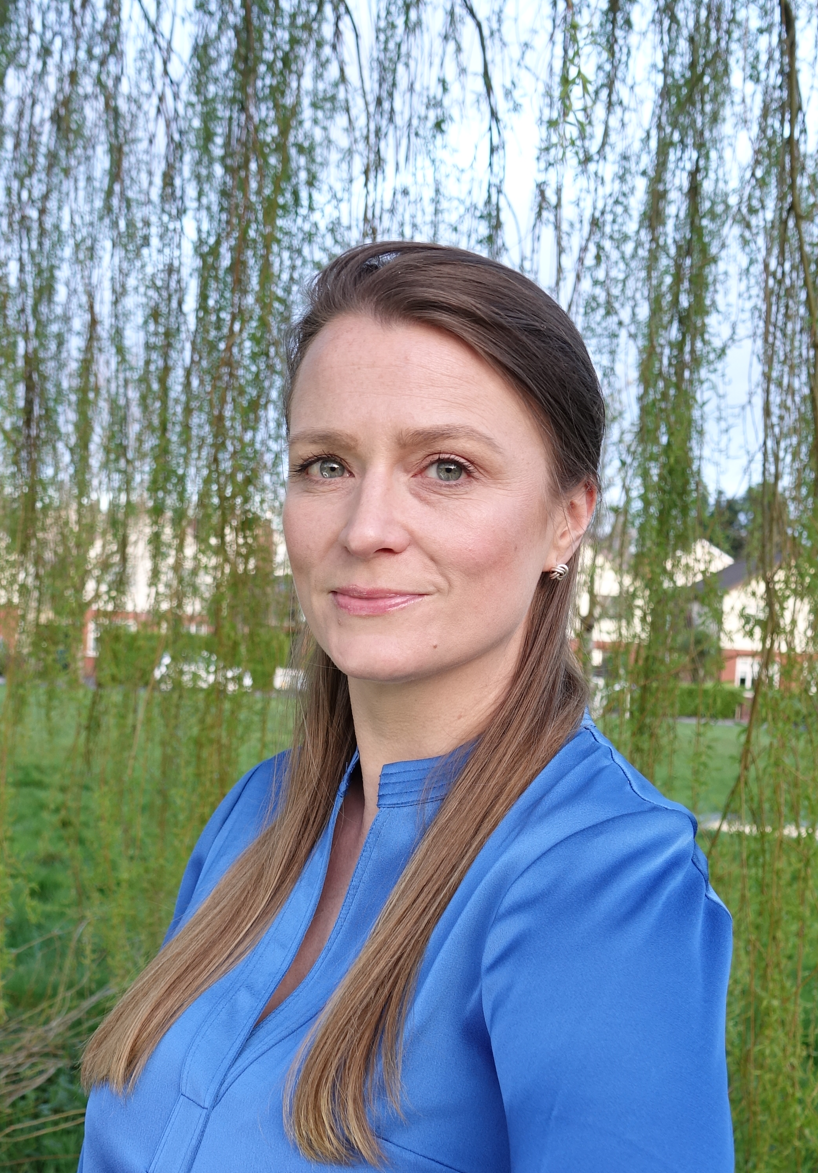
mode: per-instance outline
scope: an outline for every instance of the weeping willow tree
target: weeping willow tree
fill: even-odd
[[[680,697],[699,689],[692,749],[683,760],[692,805],[713,766],[710,718],[724,600],[717,576],[697,560],[702,540],[725,544],[712,504],[714,451],[736,460],[741,436],[725,432],[727,368],[737,353],[751,360],[734,391],[757,433],[747,459],[754,490],[746,549],[751,586],[741,618],[758,663],[723,810],[701,839],[737,925],[727,1044],[741,1169],[816,1169],[818,926],[813,867],[818,819],[816,612],[818,600],[818,326],[814,61],[818,21],[811,5],[778,0],[551,0],[545,6],[464,0],[347,2],[14,0],[0,7],[0,638],[0,900],[7,911],[0,1034],[0,1160],[22,1168],[78,1152],[82,1103],[73,1072],[78,1048],[108,1003],[160,942],[183,862],[210,810],[242,770],[288,741],[288,695],[276,689],[297,621],[278,524],[282,487],[282,340],[306,280],[327,258],[360,239],[415,236],[461,244],[500,257],[541,281],[579,322],[604,380],[613,422],[606,459],[608,509],[600,515],[578,622],[578,641],[591,672],[595,632],[607,628],[606,680],[594,684],[602,721],[626,754],[676,794],[681,776]]]

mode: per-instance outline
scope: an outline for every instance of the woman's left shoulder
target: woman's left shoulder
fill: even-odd
[[[734,1167],[725,1058],[725,1011],[731,952],[731,918],[709,884],[706,861],[695,841],[696,819],[679,804],[666,800],[588,721],[529,787],[527,811],[505,853],[508,867],[484,942],[482,957],[482,1006],[504,1100],[511,1141],[520,1168],[538,1168],[545,1137],[554,1169],[609,1168],[725,1171]]]
[[[483,964],[487,992],[508,982],[525,986],[527,977],[538,985],[549,972],[544,989],[561,989],[569,1001],[592,972],[597,988],[616,987],[624,1005],[626,989],[653,990],[662,1006],[705,983],[709,1009],[722,1015],[730,962],[732,936],[730,915],[710,884],[706,858],[696,842],[696,820],[683,806],[665,798],[632,767],[593,726],[587,722],[535,780],[527,795],[528,810],[518,813],[518,830],[495,859],[499,873],[494,889],[496,903],[485,941]]]
[[[627,877],[637,889],[654,885],[662,876],[666,885],[681,877],[726,913],[724,906],[710,884],[706,859],[696,841],[697,821],[686,807],[663,796],[605,737],[587,716],[580,729],[534,780],[512,816],[515,832],[509,845],[510,862],[525,887],[524,873],[530,870],[529,882],[543,884],[550,876],[565,878],[564,869],[569,866],[573,884],[578,884],[588,892],[600,892],[611,884],[614,876]]]
[[[686,818],[694,836],[697,830],[696,817],[682,804],[668,798],[616,749],[612,742],[602,733],[587,713],[578,732],[592,749],[588,756],[594,758],[594,770],[599,772],[599,780],[609,787],[615,778],[619,781],[624,795],[635,800],[634,809],[643,810],[642,804],[664,811],[680,814]]]

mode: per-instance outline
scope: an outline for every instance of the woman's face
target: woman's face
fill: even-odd
[[[367,317],[349,315],[329,323],[310,346],[296,380],[291,407],[288,487],[284,510],[284,531],[297,594],[311,631],[335,664],[351,678],[387,683],[417,681],[482,661],[489,672],[517,654],[530,604],[541,573],[570,556],[593,509],[593,493],[583,490],[573,502],[556,504],[549,493],[548,456],[542,437],[519,397],[474,351],[442,331],[416,324],[382,325]]]

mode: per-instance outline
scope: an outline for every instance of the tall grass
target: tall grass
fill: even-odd
[[[5,982],[8,1016],[0,1028],[0,1169],[73,1169],[81,1142],[84,1099],[78,1085],[76,1065],[83,1044],[114,996],[157,949],[167,926],[184,864],[204,823],[227,788],[248,768],[288,744],[290,717],[286,696],[245,693],[217,697],[212,690],[178,689],[167,691],[71,688],[35,685],[14,697],[13,738],[10,749],[8,806],[11,891]],[[213,705],[221,706],[221,722],[214,722]]]

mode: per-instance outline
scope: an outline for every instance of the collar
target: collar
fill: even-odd
[[[395,807],[442,801],[465,762],[474,743],[470,742],[443,756],[384,764],[380,774],[378,798],[378,808]],[[342,779],[341,794],[345,791],[352,773],[360,760],[357,748]]]

